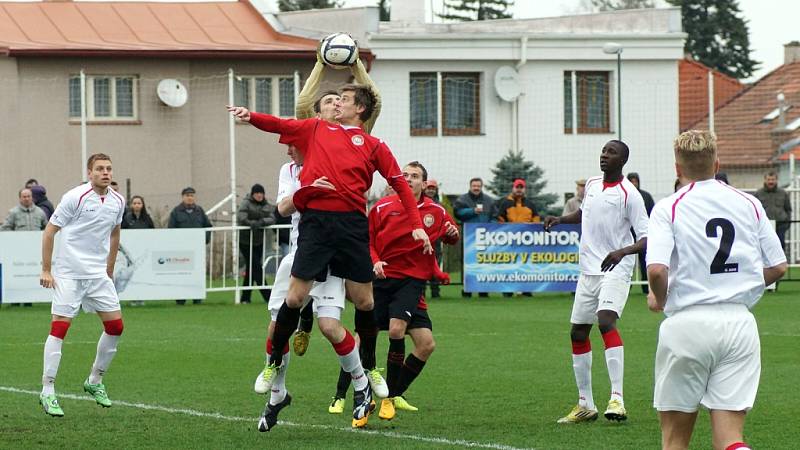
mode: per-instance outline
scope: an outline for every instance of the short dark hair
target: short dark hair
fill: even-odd
[[[25,182],[25,184],[26,186],[31,185],[37,185],[39,184],[37,180],[33,178],[30,179]]]
[[[105,160],[111,162],[111,157],[103,153],[97,153],[90,156],[87,162],[87,168],[88,170],[92,170],[95,162]]]
[[[427,181],[428,179],[428,174],[426,169],[419,161],[415,160],[410,162],[405,165],[408,166],[416,168],[421,169],[422,173],[423,181]]]
[[[339,92],[338,92],[334,90],[327,90],[322,93],[314,103],[313,105],[313,109],[315,113],[320,113],[321,107],[321,102],[323,98],[329,95],[334,95],[339,96]]]
[[[614,143],[620,146],[621,151],[622,150],[623,154],[624,162],[627,162],[629,158],[629,148],[627,144],[620,140],[615,139],[608,142],[613,143]]]
[[[370,119],[374,111],[376,100],[376,96],[368,86],[356,84],[346,84],[339,89],[339,95],[347,91],[354,92],[354,101],[355,105],[364,107],[364,111],[359,114],[359,118],[364,122]]]
[[[777,171],[771,170],[765,174],[765,178],[768,177],[776,177],[778,176],[776,172]]]
[[[483,182],[482,178],[478,177],[476,177],[471,179],[470,180],[469,182],[470,186],[473,182],[477,181],[481,183],[483,186]]]

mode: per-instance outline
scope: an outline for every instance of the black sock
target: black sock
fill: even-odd
[[[340,368],[339,377],[337,383],[336,398],[340,398],[342,399],[346,398],[346,394],[349,389],[352,378],[352,375]]]
[[[413,353],[408,355],[402,367],[399,385],[395,394],[396,395],[402,395],[421,372],[427,362],[418,359]]]
[[[378,331],[373,310],[367,311],[355,310],[355,330],[358,335],[360,340],[359,347],[359,351],[362,362],[362,365],[365,370],[372,370],[376,368],[376,360],[375,351]]]
[[[298,329],[307,333],[311,332],[313,325],[313,299],[303,308],[300,314],[300,320],[299,324]]]
[[[301,309],[295,309],[291,308],[284,302],[279,311],[277,316],[272,339],[273,350],[270,359],[270,364],[280,365],[282,361],[283,350],[287,345],[296,328]]]
[[[397,389],[399,385],[402,368],[405,355],[405,338],[395,339],[389,338],[389,347],[387,359],[387,376],[386,380],[389,388],[389,398],[398,395]]]

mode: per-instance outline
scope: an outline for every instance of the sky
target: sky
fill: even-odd
[[[800,41],[800,29],[797,25],[800,14],[800,0],[739,0],[740,9],[749,26],[752,58],[762,63],[752,78],[744,81],[755,81],[783,63],[783,44],[796,40]],[[516,0],[513,10],[515,18],[549,17],[574,13],[580,9],[580,5],[588,0]],[[379,0],[344,0],[344,6],[376,5]],[[434,5],[437,9],[443,0],[425,0],[428,5]]]

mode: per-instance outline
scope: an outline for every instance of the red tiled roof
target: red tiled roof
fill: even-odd
[[[708,114],[708,75],[710,70],[714,76],[714,100],[715,108],[719,108],[744,89],[747,87],[737,80],[692,59],[686,58],[679,62],[679,81],[680,85],[679,92],[679,118],[680,130],[684,131],[691,125],[705,118]]]
[[[800,137],[800,129],[782,132],[779,138],[774,138],[773,130],[778,126],[778,118],[768,121],[762,121],[763,117],[778,107],[776,97],[779,92],[784,92],[786,104],[793,106],[784,114],[787,125],[800,116],[800,61],[781,66],[770,73],[733,98],[728,104],[718,109],[715,114],[715,130],[718,140],[718,151],[722,167],[764,167],[771,166],[780,144],[791,139]],[[691,125],[691,128],[708,129],[708,118]]]
[[[0,54],[11,56],[37,55],[80,56],[108,56],[113,55],[146,56],[241,57],[265,58],[286,57],[314,57],[317,41],[281,34],[273,29],[250,3],[245,0],[235,2],[173,3],[137,2],[38,2],[22,3],[0,2]]]

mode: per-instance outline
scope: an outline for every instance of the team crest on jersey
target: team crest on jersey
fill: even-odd
[[[431,227],[434,223],[435,220],[432,214],[426,214],[423,219],[423,222],[426,227]]]
[[[359,135],[355,135],[351,137],[351,140],[354,145],[360,146],[364,144],[364,140],[363,136]]]

